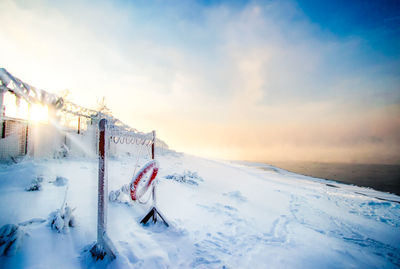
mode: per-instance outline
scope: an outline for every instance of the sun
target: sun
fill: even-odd
[[[48,122],[48,107],[44,105],[37,104],[33,104],[30,109],[30,114],[29,119],[33,121],[44,122]]]

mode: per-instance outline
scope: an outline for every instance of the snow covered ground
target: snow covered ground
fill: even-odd
[[[6,224],[16,224],[35,218],[45,219],[62,205],[67,190],[66,203],[73,209],[76,225],[59,233],[51,228],[48,221],[19,226],[26,234],[16,255],[0,257],[0,268],[95,268],[99,267],[118,268],[324,268],[395,268],[400,266],[400,197],[364,188],[297,175],[268,165],[208,160],[187,155],[172,153],[159,157],[160,168],[157,192],[158,208],[166,216],[171,226],[167,228],[161,224],[145,226],[139,224],[140,219],[146,214],[150,206],[136,203],[109,203],[108,222],[108,233],[118,252],[116,260],[94,262],[85,250],[96,240],[97,202],[97,161],[84,159],[28,161],[11,165],[2,164],[0,168],[0,227]],[[135,159],[110,159],[109,166],[109,190],[115,190],[129,182],[135,169]],[[40,191],[25,191],[31,185],[31,181],[38,177],[43,178]],[[57,175],[66,178],[65,185],[55,182]]]

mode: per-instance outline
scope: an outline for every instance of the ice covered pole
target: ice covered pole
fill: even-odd
[[[78,116],[78,123],[77,134],[80,134],[81,128],[81,118],[82,117]]]
[[[2,120],[3,116],[3,108],[4,92],[5,92],[1,87],[0,89],[0,120]]]
[[[156,205],[156,185],[157,183],[155,178],[153,185],[152,183],[152,190],[153,206],[151,210],[149,212],[141,221],[142,224],[147,224],[147,223],[151,218],[153,222],[154,223],[158,222],[158,217],[160,217],[160,218],[167,227],[169,226],[164,216],[157,210]],[[153,129],[152,134],[153,134],[152,143],[152,158],[154,161],[155,157],[155,149],[156,137],[156,133]]]
[[[156,132],[154,129],[152,132],[153,136],[152,141],[152,158],[154,161],[155,157],[155,148],[156,136]]]
[[[98,259],[103,259],[107,255],[112,259],[116,258],[116,251],[114,246],[111,241],[108,237],[107,232],[107,211],[108,191],[107,162],[107,119],[102,119],[99,123],[99,158],[98,181],[98,210],[97,233],[97,242],[91,250],[92,255]]]
[[[155,157],[155,148],[156,136],[156,132],[154,129],[152,132],[153,136],[152,141],[152,158],[154,161]],[[155,207],[156,203],[156,197],[155,190],[156,182],[154,182],[153,185],[152,192],[153,204]]]
[[[107,217],[107,201],[106,197],[107,191],[107,181],[106,158],[106,134],[107,120],[103,118],[99,123],[99,157],[98,180],[98,206],[97,239],[98,243],[102,245],[104,244],[103,237],[106,231]]]

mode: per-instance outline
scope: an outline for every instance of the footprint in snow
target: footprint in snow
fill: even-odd
[[[128,242],[122,241],[117,242],[119,243],[120,249],[120,253],[123,254],[130,263],[131,264],[136,264],[139,260],[139,258],[134,254],[132,250],[132,246],[127,243]]]
[[[224,196],[231,198],[231,199],[236,201],[239,202],[247,202],[247,198],[242,195],[240,191],[233,191],[231,192],[223,193],[223,197]]]
[[[220,215],[224,215],[229,217],[233,217],[237,218],[238,212],[238,211],[236,208],[229,205],[224,205],[220,203],[217,203],[213,205],[206,205],[198,204],[196,205],[202,208],[211,213],[219,214]]]

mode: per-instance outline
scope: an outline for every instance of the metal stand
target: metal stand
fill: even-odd
[[[164,216],[157,210],[156,205],[155,186],[156,182],[153,183],[152,194],[153,202],[153,206],[149,212],[146,215],[140,222],[142,224],[146,225],[151,218],[153,220],[151,221],[155,224],[160,218],[164,224],[168,227],[169,227],[169,225]]]
[[[169,226],[169,225],[166,220],[158,210],[157,211],[156,204],[156,196],[155,192],[157,181],[156,179],[153,183],[152,188],[153,207],[151,209],[141,221],[140,223],[144,224],[145,225],[151,218],[154,224],[155,223],[156,223],[159,217],[168,228]],[[157,132],[153,131],[152,151],[152,157],[153,161],[155,157],[155,147],[156,137],[156,133]]]
[[[161,219],[166,226],[169,227],[169,225],[166,221],[165,219],[161,214],[156,208],[157,207],[152,207],[152,208],[148,214],[142,219],[140,223],[144,224],[145,225],[151,218],[154,224],[155,223],[158,221],[158,217],[161,218]]]

